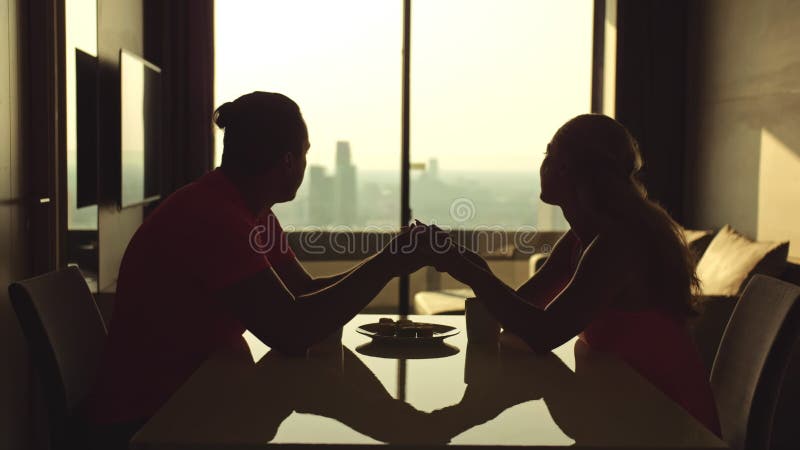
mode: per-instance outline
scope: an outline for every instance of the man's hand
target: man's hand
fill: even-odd
[[[435,225],[427,225],[421,224],[417,226],[426,226],[431,230],[432,244],[430,250],[430,263],[439,271],[446,272],[458,280],[466,284],[464,269],[468,269],[470,264],[488,272],[492,272],[484,259],[474,252],[458,244],[451,239],[448,232],[441,229]]]
[[[490,271],[489,267],[485,260],[476,253],[465,247],[460,245],[449,238],[449,234],[435,225],[430,225],[430,227],[433,231],[435,235],[444,236],[451,248],[447,248],[447,252],[439,252],[451,257],[453,253],[457,253],[470,262],[485,270]],[[441,249],[446,248],[443,246],[438,247]]]
[[[430,264],[430,252],[432,237],[432,230],[428,227],[423,225],[413,224],[409,226],[402,227],[399,233],[385,246],[381,252],[390,261],[390,265],[392,272],[395,276],[414,272],[426,265]]]
[[[477,254],[455,243],[450,237],[449,233],[434,225],[427,225],[416,220],[413,224],[402,228],[399,234],[384,248],[383,252],[390,255],[391,265],[393,274],[398,275],[415,271],[426,265],[430,265],[442,272],[446,272],[463,283],[471,265],[486,271],[490,271],[486,262]]]

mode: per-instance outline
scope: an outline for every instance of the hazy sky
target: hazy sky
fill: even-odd
[[[572,116],[590,111],[592,0],[414,0],[412,6],[411,117],[411,159],[418,162],[438,157],[440,170],[536,171],[547,142],[558,127]],[[217,105],[257,89],[285,93],[299,104],[309,126],[312,147],[308,157],[311,164],[333,165],[336,140],[350,140],[355,163],[361,169],[399,170],[401,131],[402,0],[227,0],[216,2],[216,61],[215,96]]]

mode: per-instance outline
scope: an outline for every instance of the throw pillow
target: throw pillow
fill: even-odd
[[[696,261],[700,259],[706,250],[716,233],[712,230],[694,230],[682,228],[684,238],[688,246],[696,258]]]
[[[740,234],[727,224],[714,237],[698,263],[696,271],[701,283],[702,295],[733,296],[739,295],[749,279],[753,274],[758,273],[775,277],[780,276],[786,266],[789,246],[789,242],[755,242]]]

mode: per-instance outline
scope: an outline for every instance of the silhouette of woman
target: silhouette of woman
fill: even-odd
[[[692,315],[698,281],[694,271],[694,262],[678,225],[665,210],[650,200],[637,176],[643,164],[636,141],[620,123],[606,116],[591,114],[575,117],[560,128],[549,143],[541,169],[541,200],[561,207],[571,228],[557,243],[545,264],[531,279],[515,290],[496,278],[485,265],[475,263],[475,257],[454,245],[446,252],[432,255],[436,266],[472,287],[480,299],[506,330],[518,335],[535,351],[546,352],[577,335],[592,348],[617,355],[719,436],[720,429],[714,400],[699,355],[686,329],[686,319]]]

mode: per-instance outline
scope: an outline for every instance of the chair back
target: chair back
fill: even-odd
[[[75,430],[83,421],[82,408],[98,367],[107,332],[102,318],[92,295],[80,271],[75,267],[71,267],[11,284],[8,288],[10,299],[28,343],[31,360],[39,375],[48,409],[51,442],[55,447],[68,448],[84,430]]]
[[[800,327],[800,287],[763,275],[755,275],[747,285],[731,316],[723,335],[711,372],[711,383],[716,399],[723,437],[733,449],[769,449],[773,420],[782,382]]]

